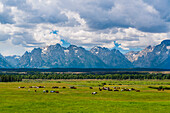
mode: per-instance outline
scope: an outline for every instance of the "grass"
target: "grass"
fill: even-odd
[[[160,91],[155,90],[157,89],[151,89],[147,87],[151,85],[157,87],[161,85],[162,86],[170,87],[170,80],[124,80],[120,81],[112,80],[49,80],[51,81],[45,80],[24,80],[23,82],[5,83],[0,83],[0,113],[35,113],[39,112],[44,113],[99,113],[131,113],[135,112],[140,113],[170,113],[170,90]],[[105,87],[106,86],[112,87],[117,86],[127,88],[135,88],[141,90],[141,92],[137,92],[133,91],[129,92],[124,92],[118,91],[120,92],[108,91],[99,91],[98,88],[102,83],[106,83]],[[65,86],[68,88],[64,89],[60,88],[55,90],[59,91],[59,94],[55,93],[43,93],[43,89],[36,89],[38,92],[34,92],[35,89],[30,89],[30,92],[28,92],[29,86],[38,86],[40,85],[47,87],[44,89],[53,90],[51,86]],[[19,86],[26,86],[26,89],[18,89]],[[76,86],[78,89],[69,89],[70,86]],[[99,93],[95,95],[90,94],[95,91]],[[93,89],[89,89],[90,86],[93,86]]]

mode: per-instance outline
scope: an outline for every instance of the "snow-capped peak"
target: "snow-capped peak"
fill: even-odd
[[[42,50],[42,54],[46,54],[47,52],[48,46],[41,48]]]

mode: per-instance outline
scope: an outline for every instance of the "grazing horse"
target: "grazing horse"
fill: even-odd
[[[108,87],[108,91],[112,91],[113,90]]]
[[[102,90],[99,86],[99,91],[103,91]]]
[[[161,91],[161,89],[158,89],[158,91]]]
[[[97,94],[97,92],[92,92],[93,95]]]
[[[114,91],[120,91],[118,89],[114,89]]]
[[[136,90],[133,88],[131,88],[131,90]]]
[[[136,90],[136,92],[140,92],[140,90]]]
[[[108,91],[112,91],[113,90],[109,88]]]
[[[73,86],[71,87],[69,88],[71,89],[77,89],[77,88]]]
[[[29,86],[29,88],[38,88],[40,87],[34,86]]]
[[[59,93],[59,91],[56,91],[56,93]]]
[[[101,88],[104,90],[108,90],[108,88],[106,87]]]
[[[93,89],[93,87],[89,87],[89,89]]]
[[[127,88],[125,88],[125,91],[129,91],[129,89]]]
[[[67,87],[62,87],[64,89]]]
[[[56,92],[52,90],[51,92],[50,90],[50,93],[54,93]]]
[[[37,86],[40,88],[45,88],[45,86]]]
[[[58,86],[54,86],[51,88],[60,88]]]

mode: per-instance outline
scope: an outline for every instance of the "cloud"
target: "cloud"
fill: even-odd
[[[151,0],[144,0],[144,2],[145,2],[149,5],[153,7],[159,12],[161,19],[162,19],[168,22],[170,21],[170,7],[169,9],[170,4],[169,0],[155,0],[154,2]]]
[[[105,1],[101,0],[80,0],[76,1],[70,0],[0,0],[0,41],[10,42],[10,45],[16,46],[16,48],[25,48],[19,50],[30,50],[34,47],[39,47],[58,43],[62,44],[63,40],[69,43],[87,48],[90,48],[96,46],[101,46],[111,48],[115,48],[115,43],[122,44],[117,48],[121,49],[128,50],[144,48],[148,45],[154,45],[158,44],[165,39],[169,39],[170,29],[170,10],[169,6],[170,4],[168,0],[155,0],[154,2],[151,0],[133,0],[129,1],[125,0],[109,0]],[[57,31],[57,34],[50,32]]]
[[[50,23],[54,24],[59,23],[63,25],[63,24],[67,23],[71,19],[76,19],[81,18],[83,19],[78,21],[81,23],[80,21],[84,22],[86,21],[88,26],[93,29],[105,29],[109,28],[118,27],[125,28],[132,27],[145,32],[168,32],[169,28],[165,20],[162,19],[162,14],[164,14],[164,18],[169,19],[169,13],[162,13],[162,9],[158,7],[158,4],[157,5],[153,4],[148,4],[151,2],[145,2],[141,0],[135,1],[137,0],[126,1],[128,0],[114,0],[116,1],[110,0],[106,1],[100,0],[87,0],[85,1],[81,0],[74,2],[76,1],[68,0],[64,1],[60,0],[55,1],[51,0],[41,0],[37,1],[33,0],[15,0],[11,2],[12,1],[6,0],[8,1],[3,2],[7,7],[11,7],[12,9],[13,10],[18,10],[13,12],[13,15],[15,18],[20,17],[24,22],[36,24],[45,23]],[[22,13],[21,15],[17,15],[19,11],[24,13]],[[157,3],[160,3],[160,1],[158,2]],[[79,17],[76,16],[81,16]]]
[[[0,41],[5,41],[9,39],[10,37],[10,35],[6,34],[5,33],[0,31]]]
[[[115,0],[114,3],[113,7],[109,10],[103,10],[103,8],[99,6],[90,4],[84,6],[88,8],[86,10],[82,9],[78,10],[78,11],[83,19],[84,18],[87,22],[87,23],[90,28],[99,29],[103,29],[117,27],[125,28],[132,27],[145,32],[166,32],[169,30],[167,25],[166,24],[163,20],[161,20],[159,13],[154,7],[150,6],[142,1],[141,0],[135,1],[137,0],[126,1],[128,0]]]
[[[10,8],[6,7],[0,2],[0,23],[3,24],[13,24],[14,23],[13,18],[12,14],[11,16],[11,12]]]

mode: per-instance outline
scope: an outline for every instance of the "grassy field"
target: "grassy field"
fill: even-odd
[[[0,113],[38,113],[36,112],[43,113],[135,113],[133,112],[140,113],[170,113],[170,90],[160,91],[155,90],[157,89],[151,89],[147,86],[163,86],[170,87],[170,80],[122,80],[121,81],[115,80],[49,80],[51,81],[45,80],[23,80],[23,82],[4,83],[0,83]],[[110,91],[99,91],[99,85],[101,88],[103,83],[106,83],[105,87],[109,87],[113,89],[113,87],[118,86],[121,88],[133,88],[141,90],[140,92],[130,91],[123,92],[119,91],[120,92]],[[38,89],[37,88],[37,92],[33,91],[36,89],[32,88],[32,90],[29,86],[46,86],[46,88]],[[43,89],[48,90],[56,90],[60,93],[43,93]],[[66,86],[66,89],[58,88],[60,89],[52,89],[51,86]],[[17,88],[20,86],[26,86],[26,88],[22,89]],[[70,89],[69,86],[74,86],[78,89]],[[95,95],[90,94],[95,91],[99,93]],[[94,89],[88,89],[91,85]],[[30,89],[30,93],[28,90]]]

